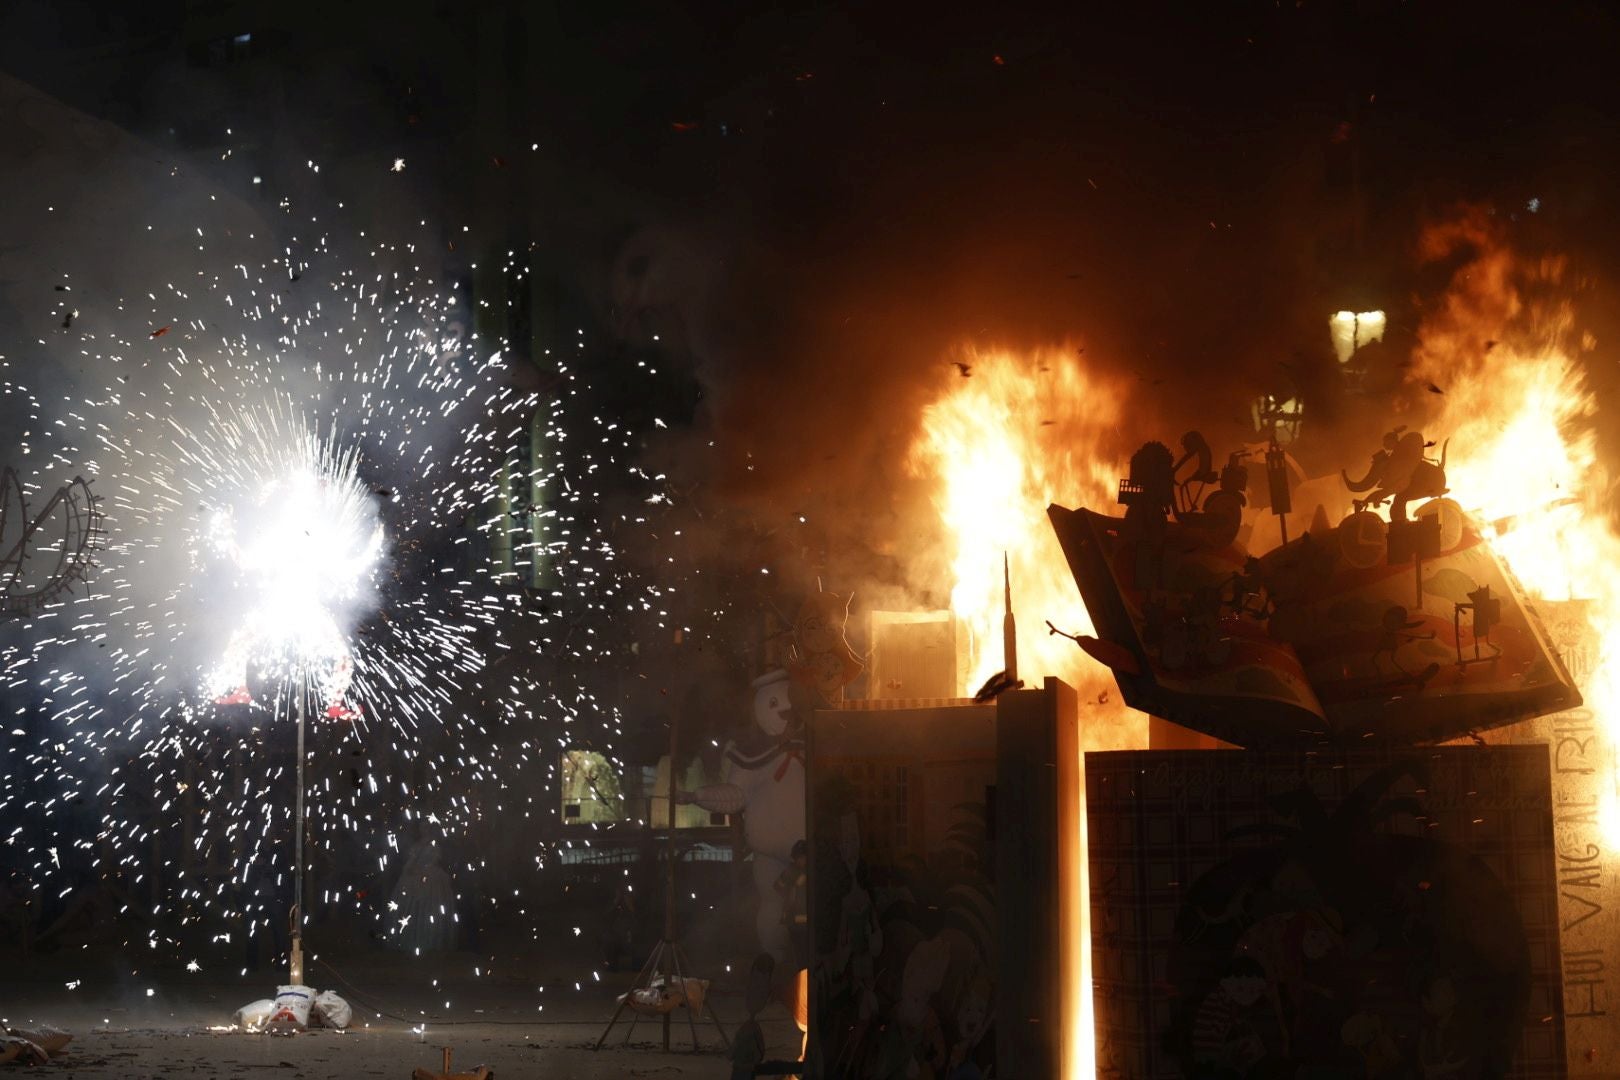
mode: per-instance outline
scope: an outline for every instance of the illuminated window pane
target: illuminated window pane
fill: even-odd
[[[624,800],[618,776],[607,758],[601,752],[585,750],[568,750],[562,754],[562,806],[564,823],[573,824],[613,822],[626,820]]]
[[[1341,364],[1348,362],[1357,349],[1383,337],[1386,325],[1386,315],[1382,311],[1360,312],[1340,311],[1330,316],[1330,329],[1337,358]]]

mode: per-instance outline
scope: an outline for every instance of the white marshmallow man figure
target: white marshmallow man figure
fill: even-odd
[[[758,904],[756,926],[762,949],[775,957],[780,970],[798,970],[804,959],[793,955],[787,930],[783,922],[784,904],[775,884],[792,861],[793,845],[806,837],[806,788],[803,737],[792,715],[789,674],[779,669],[754,680],[753,716],[757,730],[726,745],[724,783],[699,788],[692,801],[713,812],[742,813],[746,841],[751,851]]]

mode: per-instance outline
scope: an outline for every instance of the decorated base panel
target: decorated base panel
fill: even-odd
[[[985,1076],[995,1068],[996,906],[987,799],[997,780],[995,705],[896,703],[897,707],[817,712],[811,722],[811,965],[810,1075],[829,1077]]]
[[[1466,747],[1381,752],[1144,751],[1088,754],[1086,768],[1097,1060],[1099,1077],[1344,1077],[1552,1078],[1566,1075],[1553,825],[1546,747]]]

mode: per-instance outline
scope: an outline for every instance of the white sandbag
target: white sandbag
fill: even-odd
[[[0,1060],[5,1062],[18,1061],[30,1065],[47,1065],[50,1060],[49,1054],[39,1045],[23,1037],[11,1035],[0,1035]]]
[[[40,1047],[44,1052],[53,1057],[63,1053],[73,1038],[72,1034],[55,1027],[46,1026],[28,1029],[8,1028],[6,1032],[9,1036],[20,1038]]]
[[[635,989],[618,998],[640,1012],[654,1014],[667,1013],[683,1005],[695,1013],[701,1013],[709,984],[707,980],[693,978],[667,977],[661,975],[656,977],[645,987]]]
[[[275,1010],[275,1002],[269,999],[260,999],[238,1009],[231,1020],[239,1028],[249,1031],[258,1031],[268,1022]]]
[[[649,986],[632,990],[627,996],[630,1006],[643,1010],[652,1011],[667,1011],[674,1005],[669,1001],[669,997],[662,988]]]
[[[317,1023],[324,1027],[341,1030],[347,1028],[353,1020],[353,1009],[346,1000],[333,991],[322,991],[316,995],[312,1006],[311,1015]]]
[[[307,1028],[311,1009],[316,992],[310,987],[299,985],[278,986],[278,992],[274,1004],[274,1010],[268,1022],[269,1026],[301,1030]]]

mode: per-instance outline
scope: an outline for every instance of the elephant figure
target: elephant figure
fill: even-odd
[[[1355,501],[1358,511],[1393,498],[1390,511],[1391,520],[1409,521],[1408,502],[1444,495],[1448,490],[1445,469],[1447,443],[1442,445],[1438,462],[1427,459],[1424,454],[1427,445],[1422,434],[1401,427],[1385,434],[1382,449],[1373,454],[1368,472],[1361,480],[1352,480],[1347,473],[1341,473],[1349,490],[1357,494],[1377,488],[1369,497]]]

